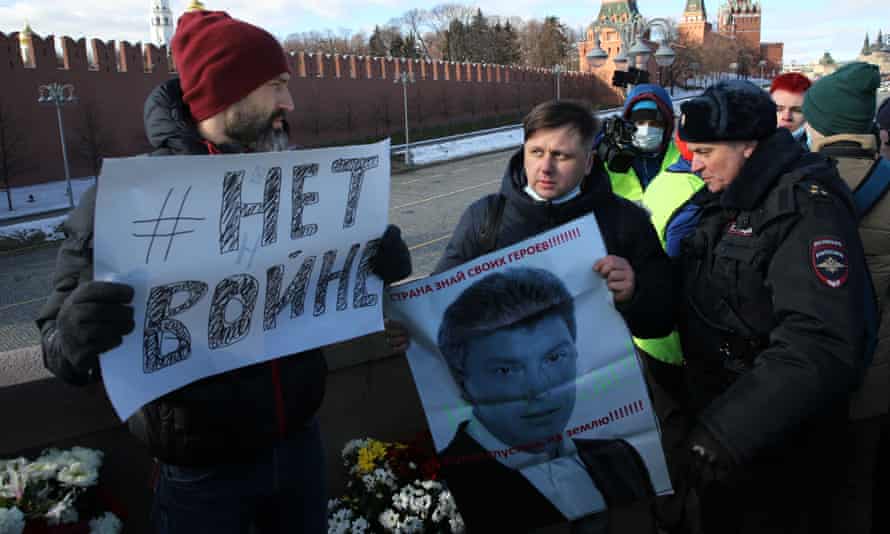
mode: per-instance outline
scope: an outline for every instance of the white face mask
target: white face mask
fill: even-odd
[[[665,129],[644,124],[641,125],[637,125],[637,129],[634,135],[633,142],[634,146],[645,152],[656,152],[661,145]]]

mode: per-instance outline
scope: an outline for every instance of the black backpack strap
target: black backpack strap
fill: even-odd
[[[500,227],[504,209],[506,202],[506,198],[499,193],[493,196],[493,203],[490,201],[486,214],[486,218],[479,234],[480,255],[484,255],[494,251],[496,248],[496,242]]]
[[[866,178],[859,185],[853,193],[854,201],[856,205],[857,213],[860,219],[866,215],[884,196],[890,188],[890,162],[881,157],[875,163]]]

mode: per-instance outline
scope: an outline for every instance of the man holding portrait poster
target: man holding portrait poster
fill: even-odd
[[[526,239],[589,214],[596,216],[596,239],[575,254],[560,254],[555,264],[546,263],[546,270],[572,269],[591,285],[593,277],[611,292],[612,330],[580,307],[577,332],[584,337],[594,327],[600,334],[629,331],[641,339],[667,335],[673,326],[669,310],[671,299],[670,266],[644,210],[612,193],[605,170],[591,150],[598,124],[584,105],[566,101],[552,101],[537,106],[524,120],[525,145],[510,161],[500,193],[484,197],[468,207],[435,271],[442,273],[499,249],[506,250]],[[610,436],[602,443],[605,456],[614,451],[614,460],[599,462],[604,456],[584,462],[585,448],[572,441],[563,440],[513,454],[489,454],[502,466],[513,469],[527,457],[544,454],[555,458],[575,447],[570,463],[557,462],[576,474],[568,487],[587,488],[585,502],[562,502],[545,488],[531,493],[541,506],[523,506],[521,499],[505,513],[480,509],[478,515],[466,509],[479,500],[455,490],[455,497],[471,531],[493,528],[522,531],[559,520],[576,519],[603,509],[611,498],[614,509],[645,494],[646,479],[637,468],[636,454],[622,446],[622,441]],[[480,424],[485,417],[465,415],[462,426],[451,430],[459,433],[447,451],[483,449],[491,453],[490,445],[500,441],[511,452],[520,439]],[[584,475],[596,470],[595,465],[622,465],[618,478],[626,487],[614,492],[603,486],[595,492],[587,491],[613,478]],[[393,312],[386,331],[393,348],[403,349],[408,346],[401,313]],[[562,432],[551,433],[567,415],[570,394],[567,389],[562,396],[566,405],[540,420],[538,431],[563,436]],[[412,340],[427,340],[419,350],[441,352],[428,341],[442,336],[417,326],[417,311],[412,315]],[[480,466],[491,462],[476,462],[477,474],[473,476],[473,462],[466,468],[468,487],[487,478]],[[626,345],[610,355],[614,362],[634,353],[628,336]],[[594,405],[580,404],[576,411],[595,410],[602,398],[579,396],[590,399],[597,398]],[[443,364],[438,371],[449,377],[455,376],[452,367]],[[648,407],[648,398],[640,377],[640,396]],[[427,386],[414,371],[422,397]],[[528,481],[536,477],[528,469],[519,469]],[[591,369],[580,366],[578,381]],[[505,493],[494,493],[482,501],[488,502]],[[440,315],[449,303],[436,303]],[[656,494],[670,487],[654,484]],[[451,478],[460,477],[457,466],[451,470]],[[571,371],[570,358],[566,359],[565,373]],[[509,492],[522,486],[511,486],[498,491]],[[519,432],[529,438],[537,432]],[[452,337],[445,326],[444,338]],[[564,435],[571,434],[571,422]],[[540,497],[547,494],[550,503]],[[461,398],[467,401],[464,389]]]

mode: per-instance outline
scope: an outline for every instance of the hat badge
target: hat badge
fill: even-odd
[[[686,115],[687,114],[683,113],[680,118],[680,125],[685,127],[686,123]]]

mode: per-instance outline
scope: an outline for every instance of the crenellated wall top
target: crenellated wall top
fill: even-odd
[[[165,47],[158,47],[153,44],[133,43],[122,41],[63,37],[31,35],[30,50],[23,49],[17,32],[6,34],[0,31],[0,64],[14,71],[20,69],[44,71],[55,70],[137,73],[174,72],[175,68]],[[553,74],[552,69],[522,66],[397,57],[385,57],[315,52],[290,52],[289,62],[295,78],[391,79],[403,71],[412,72],[416,80],[451,80],[486,83],[534,78]],[[587,77],[593,74],[577,72],[563,72],[562,76]]]

